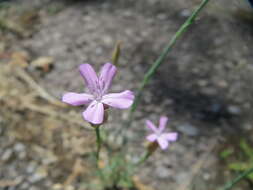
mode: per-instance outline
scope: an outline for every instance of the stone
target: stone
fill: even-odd
[[[13,150],[11,149],[7,149],[3,154],[1,158],[2,161],[8,161],[11,157],[13,153]]]
[[[198,128],[188,123],[186,123],[181,125],[180,125],[176,127],[178,131],[183,133],[189,136],[197,136],[199,134],[199,130],[197,129]]]
[[[233,105],[229,105],[231,106],[228,106],[227,110],[230,114],[235,115],[240,115],[241,113],[241,109],[237,106]]]

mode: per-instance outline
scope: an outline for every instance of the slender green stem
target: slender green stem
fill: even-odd
[[[253,168],[251,168],[247,170],[238,176],[233,180],[227,183],[221,190],[229,190],[234,187],[237,183],[246,177],[250,174],[253,173]]]
[[[96,142],[97,146],[96,157],[96,164],[98,168],[98,166],[100,153],[101,145],[102,139],[101,141],[100,130],[100,126],[96,126],[95,128],[96,134]]]
[[[136,164],[137,165],[139,165],[143,163],[155,152],[158,147],[159,146],[157,142],[155,141],[156,142],[149,143],[149,145],[147,146],[145,154],[144,154]]]
[[[145,75],[140,87],[137,92],[137,95],[133,104],[131,108],[130,113],[129,120],[131,121],[134,113],[138,105],[143,91],[145,87],[160,65],[162,64],[166,57],[169,52],[175,44],[179,37],[183,36],[182,35],[189,27],[194,21],[199,13],[205,6],[209,1],[210,0],[202,0],[202,1],[198,7],[196,8],[192,14],[179,29],[172,38],[164,49],[161,54],[158,58],[152,65],[149,69],[147,73]]]
[[[136,164],[136,165],[140,165],[144,163],[150,156],[152,153],[149,151],[147,151],[143,156]]]

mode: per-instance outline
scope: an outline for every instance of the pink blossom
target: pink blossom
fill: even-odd
[[[159,126],[158,128],[149,120],[146,121],[146,124],[148,128],[153,132],[147,136],[146,139],[151,142],[157,142],[161,148],[162,149],[164,150],[165,149],[168,147],[170,142],[173,142],[177,140],[178,135],[179,134],[175,132],[171,132],[169,133],[164,131],[165,129],[166,123],[167,125],[168,118],[164,116],[162,116],[161,118],[160,116]]]
[[[86,109],[82,114],[84,119],[93,124],[99,124],[103,123],[104,117],[104,110],[108,107],[112,107],[120,109],[127,109],[132,105],[134,98],[133,92],[126,90],[122,92],[118,93],[106,93],[110,87],[117,70],[115,66],[111,63],[107,63],[103,65],[103,66],[98,77],[93,68],[90,64],[81,64],[79,67],[80,73],[84,80],[91,94],[83,93],[79,93],[69,92],[63,95],[62,101],[73,106],[88,105]]]

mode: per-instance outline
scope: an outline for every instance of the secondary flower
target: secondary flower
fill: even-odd
[[[153,132],[147,136],[146,139],[151,142],[157,142],[161,148],[162,149],[164,150],[165,149],[168,147],[170,142],[173,142],[177,140],[178,134],[179,133],[173,132],[165,132],[165,128],[168,120],[168,118],[164,116],[162,116],[161,118],[160,116],[159,126],[158,128],[149,120],[146,121],[146,124],[148,128]]]
[[[126,90],[122,92],[118,93],[106,93],[110,87],[117,70],[115,66],[110,63],[105,63],[100,71],[100,75],[98,77],[93,68],[90,64],[80,64],[79,69],[80,73],[84,80],[91,94],[83,93],[79,93],[69,92],[63,95],[62,101],[73,106],[88,105],[86,109],[82,114],[84,119],[93,124],[99,124],[103,123],[104,115],[104,110],[108,107],[112,107],[120,109],[127,109],[132,105],[134,98],[133,92]]]

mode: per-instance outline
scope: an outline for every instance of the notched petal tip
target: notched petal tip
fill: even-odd
[[[79,69],[82,69],[80,68],[88,66],[92,67],[89,63],[84,63],[79,65]]]
[[[169,142],[165,139],[161,137],[160,136],[157,140],[158,143],[162,150],[164,150],[168,148],[169,144]]]
[[[165,128],[168,121],[168,117],[164,116],[161,116],[159,122],[159,131],[162,132]]]
[[[97,91],[98,85],[98,78],[96,73],[92,66],[90,64],[84,63],[86,64],[82,64],[79,66],[79,70],[81,75],[85,81],[87,86],[91,93],[95,93],[93,92]]]
[[[115,68],[116,68],[116,66],[110,62],[107,62],[103,65],[106,66],[110,66],[111,68],[111,66]]]
[[[176,132],[170,132],[172,133],[168,133],[167,136],[167,140],[171,141],[172,142],[176,141],[178,138],[178,133]]]
[[[162,120],[167,120],[168,122],[168,117],[163,115],[159,118]]]
[[[80,64],[78,68],[80,73],[81,73],[82,76],[84,72],[84,71],[88,69],[90,69],[94,70],[91,64],[85,63],[81,64]]]
[[[104,95],[102,99],[102,103],[103,103],[109,106],[120,109],[126,109],[130,107],[133,103],[134,97],[133,92],[127,90],[120,93],[112,93]]]
[[[153,132],[157,132],[157,130],[156,126],[153,124],[154,123],[149,120],[145,120],[147,121],[145,122],[147,127],[149,127],[147,128],[153,131]]]
[[[110,88],[112,81],[114,78],[116,74],[117,69],[114,65],[110,63],[106,63],[106,65],[105,63],[101,69],[99,79],[100,88],[101,88],[103,93],[106,93],[109,88]]]

